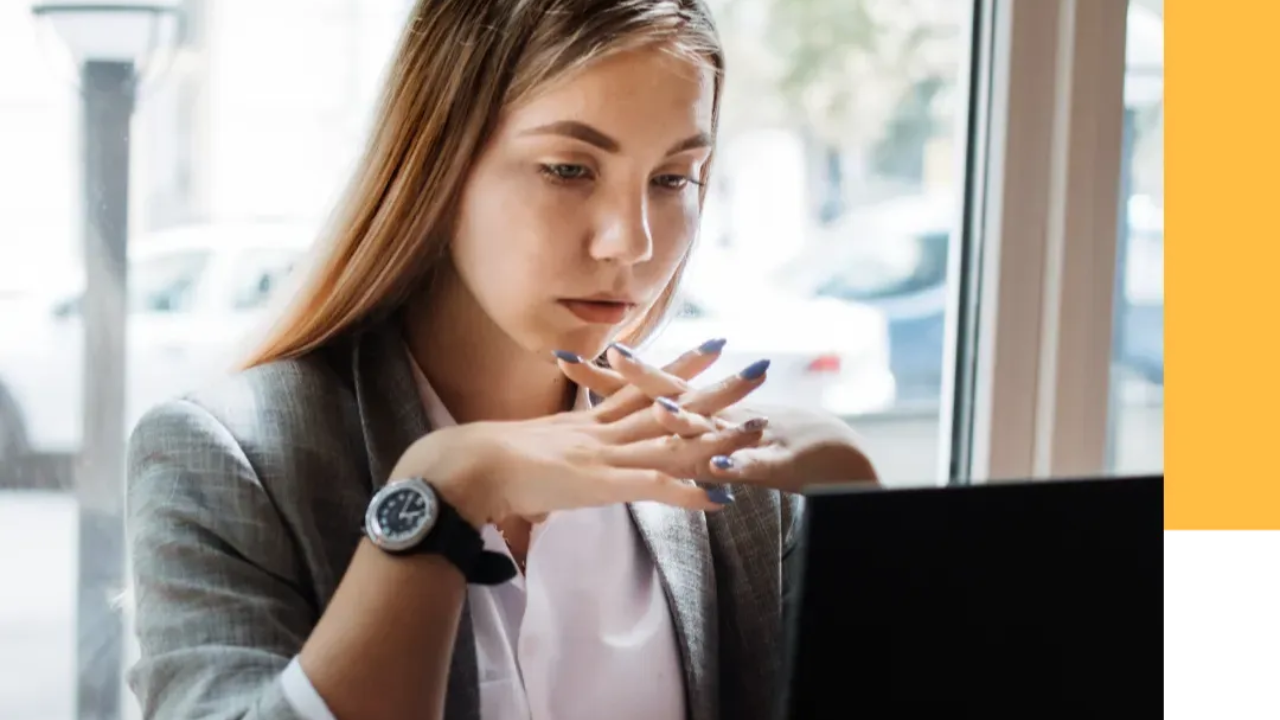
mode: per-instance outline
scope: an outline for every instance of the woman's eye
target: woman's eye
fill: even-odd
[[[542,165],[542,172],[554,180],[565,182],[569,182],[587,179],[590,177],[590,171],[585,165],[569,164],[558,164],[548,164]]]
[[[698,185],[698,181],[684,175],[670,174],[656,176],[653,181],[657,185],[663,189],[676,191],[681,190],[691,184]]]

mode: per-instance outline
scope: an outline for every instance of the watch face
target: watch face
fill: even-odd
[[[387,488],[371,507],[373,538],[376,543],[389,549],[402,549],[417,543],[434,523],[438,512],[434,495],[422,481],[410,481]]]

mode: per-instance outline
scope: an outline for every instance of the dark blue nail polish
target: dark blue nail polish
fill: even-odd
[[[728,470],[733,468],[734,466],[733,460],[727,456],[720,455],[712,458],[712,462],[714,466],[722,470]]]
[[[567,363],[574,364],[582,363],[582,358],[575,354],[567,351],[557,350],[553,354],[559,359]]]
[[[727,340],[722,338],[717,338],[706,341],[697,348],[698,352],[702,354],[710,354],[718,352],[725,346]]]
[[[757,417],[746,421],[741,426],[742,432],[757,432],[763,430],[768,424],[768,419],[763,417]]]
[[[681,407],[674,401],[665,397],[660,397],[655,401],[670,413],[679,413]]]
[[[765,359],[755,362],[740,372],[740,378],[747,380],[754,380],[759,378],[765,374],[770,364],[770,360]]]
[[[626,359],[634,359],[634,351],[629,347],[622,343],[614,342],[612,344],[615,349],[619,353]]]
[[[720,505],[725,505],[733,503],[735,499],[731,488],[727,486],[707,488],[706,492],[708,499]]]

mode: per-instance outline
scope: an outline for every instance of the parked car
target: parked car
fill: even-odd
[[[818,408],[844,417],[883,411],[893,406],[896,398],[895,380],[889,365],[889,340],[884,315],[866,306],[828,299],[798,297],[757,285],[741,286],[739,292],[701,289],[694,283],[678,297],[673,318],[643,348],[647,358],[663,363],[711,338],[721,337],[728,341],[716,366],[695,381],[695,385],[707,384],[731,374],[762,358],[771,360],[766,383],[750,396],[753,403]]]
[[[896,379],[899,401],[937,401],[941,388],[952,203],[943,197],[915,196],[891,201],[853,215],[831,229],[825,242],[781,272],[785,285],[804,288],[817,297],[833,298],[874,307],[885,314],[889,327],[891,366]],[[1150,208],[1142,197],[1129,202],[1129,230],[1126,247],[1128,260],[1118,310],[1118,343],[1115,354],[1118,367],[1151,383],[1163,385],[1163,222],[1158,208]]]
[[[188,390],[202,378],[232,365],[248,332],[264,319],[268,301],[312,238],[310,228],[288,224],[256,224],[196,225],[163,232],[134,242],[129,251],[128,321],[126,337],[127,378],[125,399],[128,428],[152,405]],[[49,290],[10,304],[0,316],[0,336],[16,339],[0,344],[0,464],[25,453],[69,453],[79,449],[82,431],[82,383],[85,361],[80,310],[82,283],[72,278]]]

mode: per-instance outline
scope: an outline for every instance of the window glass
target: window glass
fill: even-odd
[[[82,526],[103,498],[119,491],[111,472],[85,472],[84,419],[102,417],[104,402],[128,403],[130,420],[152,399],[219,369],[205,361],[244,339],[244,318],[272,301],[295,262],[291,253],[262,250],[226,258],[237,238],[260,237],[266,247],[281,247],[292,227],[323,227],[361,149],[390,52],[412,4],[407,0],[315,0],[303,13],[290,1],[218,2],[188,0],[171,49],[148,64],[139,86],[128,153],[129,244],[137,251],[129,278],[130,326],[128,393],[88,397],[82,367],[104,348],[84,348],[72,301],[53,313],[44,296],[84,275],[81,121],[83,95],[56,34],[35,21],[28,2],[0,3],[0,285],[0,337],[22,340],[0,342],[0,547],[25,550],[0,553],[0,577],[12,580],[0,594],[0,719],[57,720],[95,713],[141,717],[122,677],[131,652],[128,610],[107,609],[101,600],[118,592],[107,569],[124,564],[122,544],[102,543],[81,550]],[[931,484],[937,481],[948,254],[965,175],[966,81],[974,3],[953,0],[711,0],[730,61],[716,161],[698,244],[674,315],[645,351],[658,362],[714,337],[728,338],[724,358],[706,379],[730,374],[763,357],[774,361],[758,401],[822,407],[855,424],[875,449],[886,483]],[[191,323],[161,320],[196,311]],[[182,252],[162,245],[187,236]]]
[[[208,252],[183,252],[148,258],[131,262],[128,292],[130,311],[135,312],[160,313],[188,313],[194,309],[209,258]]]
[[[264,308],[271,302],[281,285],[289,276],[298,259],[298,252],[279,250],[253,250],[244,252],[241,256],[238,275],[234,280],[236,289],[232,298],[232,309],[236,311],[249,311]]]
[[[1163,3],[1156,0],[1130,0],[1127,29],[1124,126],[1121,181],[1123,221],[1118,236],[1109,440],[1110,466],[1120,474],[1163,471],[1164,409],[1164,276],[1163,188],[1164,168],[1163,133]]]
[[[651,346],[659,357],[675,356],[702,332],[729,338],[723,361],[705,376],[710,382],[762,357],[771,358],[770,380],[756,395],[759,402],[819,406],[849,419],[875,444],[886,481],[899,485],[937,481],[949,252],[962,194],[966,64],[971,42],[972,4],[950,0],[799,2],[791,0],[716,0],[712,2],[731,63],[725,90],[721,132],[699,245],[686,275],[687,303]]]

